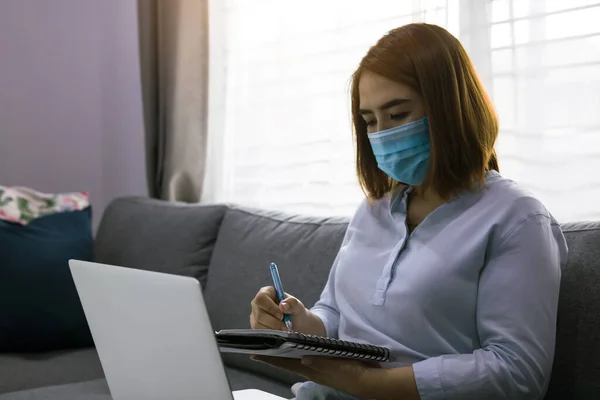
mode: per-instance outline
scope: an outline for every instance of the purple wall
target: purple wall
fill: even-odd
[[[116,197],[126,195],[146,195],[143,125],[140,91],[137,40],[136,0],[1,0],[0,5],[0,184],[28,186],[46,192],[73,191],[90,191],[96,225],[106,204]]]

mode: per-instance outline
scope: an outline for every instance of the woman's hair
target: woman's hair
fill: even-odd
[[[364,71],[370,71],[393,81],[407,85],[421,95],[429,122],[431,148],[428,171],[424,184],[446,200],[464,189],[470,189],[477,183],[483,183],[486,171],[499,169],[494,146],[498,133],[498,121],[493,107],[464,48],[456,38],[439,26],[422,23],[414,23],[393,29],[372,46],[353,75],[351,86],[352,115],[356,145],[356,168],[360,184],[367,197],[372,200],[381,198],[398,184],[379,169],[368,139],[366,123],[360,114],[359,81]]]

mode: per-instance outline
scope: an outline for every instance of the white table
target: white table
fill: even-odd
[[[234,400],[287,400],[283,398],[269,393],[254,389],[248,389],[246,390],[240,390],[232,392],[233,394]]]

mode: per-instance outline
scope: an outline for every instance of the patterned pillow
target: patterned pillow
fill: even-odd
[[[79,192],[52,194],[44,193],[25,187],[10,187],[0,185],[0,220],[17,223],[24,225],[39,217],[59,212],[67,211],[82,210],[90,206],[87,192]]]

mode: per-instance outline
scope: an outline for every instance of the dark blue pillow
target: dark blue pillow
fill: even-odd
[[[81,304],[68,267],[68,259],[93,260],[93,241],[91,219],[91,207],[83,210],[62,212],[41,217],[24,226],[0,220],[0,352],[34,352],[88,346],[93,343]]]

